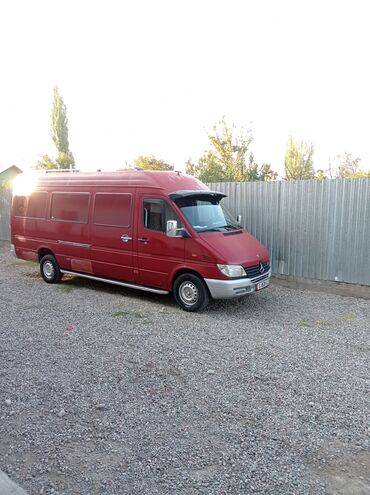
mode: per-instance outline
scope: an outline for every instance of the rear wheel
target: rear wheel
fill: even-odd
[[[54,256],[50,255],[45,255],[40,261],[40,269],[41,275],[45,282],[50,283],[59,283],[63,275],[60,270],[59,266]]]
[[[208,305],[210,298],[208,290],[203,280],[199,277],[190,273],[186,273],[179,276],[175,281],[173,289],[174,293],[174,298],[181,308],[187,311],[196,311],[204,309]]]

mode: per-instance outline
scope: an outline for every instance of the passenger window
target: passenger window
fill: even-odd
[[[35,218],[40,219],[44,219],[46,216],[47,192],[35,192],[31,194],[29,199],[27,211],[27,217]]]
[[[87,223],[88,219],[89,193],[52,193],[51,217],[52,219],[61,221],[79,223]]]
[[[94,216],[94,224],[102,226],[125,227],[130,227],[132,195],[131,194],[117,193],[98,193],[95,195]]]
[[[35,192],[28,196],[16,196],[14,200],[14,215],[19,216],[32,218],[39,219],[44,219],[46,216],[47,192]]]
[[[143,205],[143,221],[144,227],[152,230],[159,231],[164,231],[163,226],[164,226],[163,217],[164,217],[163,210],[163,200],[155,199],[145,199]]]
[[[143,206],[143,223],[144,227],[153,230],[162,232],[166,232],[166,222],[169,220],[176,220],[178,223],[178,228],[182,228],[182,224],[173,210],[168,204],[167,202],[161,199],[144,199]]]
[[[27,197],[25,196],[18,196],[14,197],[14,215],[23,217],[26,216],[27,208]]]

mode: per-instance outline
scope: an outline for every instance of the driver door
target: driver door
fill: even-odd
[[[166,199],[155,195],[141,194],[138,199],[137,217],[137,265],[136,282],[141,285],[170,289],[170,281],[174,270],[180,265],[184,263],[185,238],[181,237],[168,237],[166,234],[166,224],[168,220],[177,220],[178,224],[178,229],[182,227],[180,220]]]

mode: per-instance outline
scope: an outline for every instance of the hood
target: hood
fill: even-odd
[[[209,232],[199,233],[200,238],[214,250],[218,254],[221,263],[228,264],[236,264],[244,266],[252,266],[258,264],[260,261],[265,262],[269,260],[269,251],[256,239],[250,234],[244,230],[231,232]]]

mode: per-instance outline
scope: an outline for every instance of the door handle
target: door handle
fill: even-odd
[[[132,240],[132,237],[130,237],[127,235],[123,235],[122,234],[121,239],[123,242],[129,242],[127,241]]]
[[[139,241],[145,244],[149,243],[150,241],[150,239],[148,238],[143,237],[145,238],[138,238]]]

